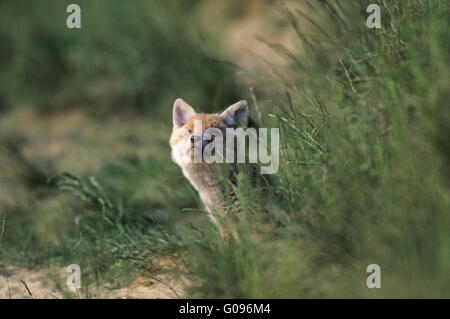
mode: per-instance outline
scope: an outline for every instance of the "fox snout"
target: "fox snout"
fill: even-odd
[[[205,136],[201,135],[203,136],[196,135],[192,135],[190,139],[191,140],[191,144],[194,145],[196,141],[200,141],[201,139],[201,143],[202,147],[204,147],[213,141],[214,141],[215,137],[215,135],[213,135],[209,138],[205,138]]]

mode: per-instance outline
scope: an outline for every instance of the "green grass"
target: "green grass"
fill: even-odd
[[[449,175],[449,64],[450,10],[446,1],[418,0],[392,3],[382,0],[382,29],[368,29],[365,24],[367,1],[356,1],[351,5],[333,1],[306,2],[301,11],[279,7],[280,14],[296,29],[300,50],[291,52],[279,46],[273,48],[290,62],[287,68],[275,68],[254,79],[257,97],[248,96],[254,113],[256,101],[262,113],[260,126],[280,127],[281,155],[279,172],[259,187],[254,187],[244,169],[239,176],[237,196],[241,199],[243,213],[233,218],[241,241],[222,241],[207,218],[198,197],[170,158],[170,149],[155,131],[154,143],[162,149],[159,155],[147,157],[134,154],[106,162],[93,178],[61,174],[36,195],[36,184],[25,189],[33,198],[1,211],[8,214],[1,261],[37,267],[55,264],[81,263],[85,280],[96,286],[109,281],[119,286],[128,283],[138,274],[147,271],[158,258],[175,255],[193,280],[187,292],[190,297],[242,298],[369,297],[446,297],[450,295]],[[226,91],[238,92],[236,80],[227,68],[219,70],[231,85],[213,93],[208,88],[218,78],[216,69],[203,64],[195,64],[197,82],[191,78],[179,82],[171,66],[163,78],[170,84],[166,91],[158,89],[160,117],[149,119],[151,124],[164,118],[169,135],[171,123],[169,101],[176,95],[192,97],[195,102],[227,103]],[[382,289],[367,289],[366,266],[373,263],[381,266]],[[132,62],[129,70],[125,64],[107,74],[108,81],[124,76],[140,63]],[[150,91],[145,90],[132,97],[122,96],[131,106],[139,95],[144,106],[154,99]],[[170,46],[158,53],[146,67],[167,62]],[[121,101],[120,94],[129,92],[126,85],[107,96],[112,101]],[[196,61],[198,55],[208,56],[209,50],[198,51],[194,45],[186,53]],[[145,50],[135,41],[139,56],[147,56]],[[95,43],[106,35],[101,33],[88,41]],[[271,91],[262,90],[269,82]],[[142,86],[145,80],[135,79]],[[135,112],[149,112],[138,108]]]
[[[281,11],[297,31],[304,48],[302,53],[279,50],[292,64],[289,72],[278,71],[281,95],[265,104],[266,115],[265,126],[281,127],[282,160],[272,188],[273,200],[279,208],[267,211],[258,205],[247,210],[242,243],[222,246],[217,250],[195,249],[194,268],[200,279],[194,295],[216,297],[443,297],[449,295],[449,218],[448,150],[449,114],[448,104],[449,90],[448,5],[438,1],[412,1],[393,4],[382,2],[382,29],[372,31],[365,26],[365,9],[369,2],[363,1],[357,6],[348,6],[330,1],[312,6],[304,13],[290,11],[282,6]],[[368,289],[365,285],[367,264],[380,264],[382,275],[382,289]],[[312,35],[305,35],[298,26],[306,15],[319,26]],[[287,214],[279,221],[278,211]],[[261,235],[255,240],[251,233]],[[269,233],[262,233],[267,225]]]

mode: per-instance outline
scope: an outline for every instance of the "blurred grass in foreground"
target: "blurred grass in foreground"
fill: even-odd
[[[382,29],[367,29],[365,9],[371,1],[347,2],[322,1],[309,3],[303,11],[293,11],[281,6],[280,11],[296,30],[304,48],[303,53],[291,52],[279,47],[273,47],[291,62],[289,70],[278,70],[274,83],[279,83],[280,95],[265,103],[266,115],[263,126],[281,127],[282,158],[276,184],[271,186],[272,200],[280,209],[261,208],[260,198],[268,197],[253,190],[253,203],[241,221],[243,242],[206,249],[196,248],[193,260],[198,278],[195,296],[224,297],[444,297],[450,296],[449,174],[449,66],[449,4],[441,1],[381,2]],[[366,266],[373,263],[381,266],[382,289],[367,289],[366,284]],[[304,34],[299,26],[309,22],[316,31],[312,34]]]

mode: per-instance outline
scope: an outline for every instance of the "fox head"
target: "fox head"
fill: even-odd
[[[202,150],[216,138],[215,130],[221,130],[222,141],[225,145],[226,128],[246,127],[248,123],[249,110],[247,102],[244,100],[238,102],[225,109],[222,113],[208,114],[196,113],[192,106],[191,106],[183,100],[179,98],[174,102],[173,111],[173,131],[170,139],[170,143],[172,150],[172,158],[181,168],[189,163],[194,163],[194,145],[201,145]],[[201,126],[195,125],[201,123]],[[200,163],[205,165],[205,162]]]

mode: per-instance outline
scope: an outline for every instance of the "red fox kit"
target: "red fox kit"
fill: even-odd
[[[220,130],[222,137],[222,142],[225,146],[226,129],[247,126],[248,122],[249,110],[247,102],[244,100],[236,103],[230,106],[221,113],[213,114],[206,114],[196,113],[192,107],[181,99],[177,99],[174,104],[173,109],[173,131],[170,139],[170,143],[172,150],[172,158],[181,168],[184,175],[198,192],[202,201],[206,208],[212,221],[218,228],[223,236],[223,231],[214,213],[224,216],[227,212],[223,204],[223,196],[229,196],[237,208],[239,204],[232,190],[230,194],[223,194],[224,189],[219,180],[219,171],[217,165],[207,162],[202,157],[199,162],[194,160],[194,146],[196,139],[203,150],[207,149],[215,138],[215,134],[207,134],[208,129]],[[195,132],[198,121],[201,121],[201,132]],[[215,145],[219,141],[215,140]]]

